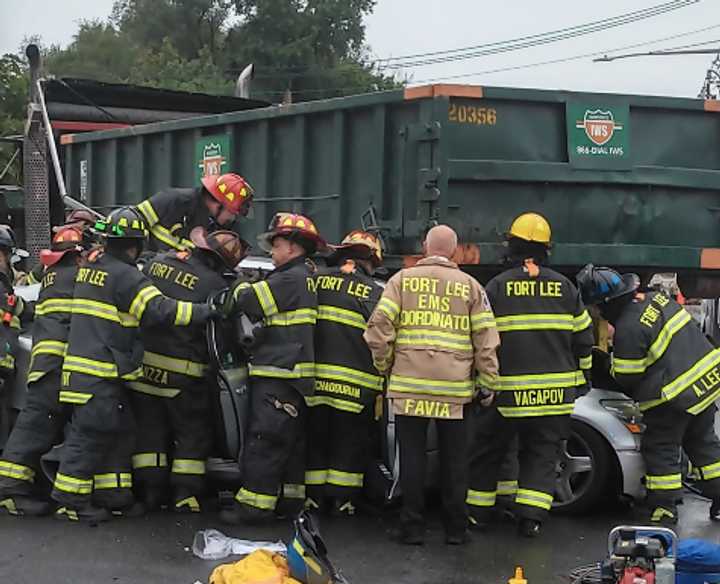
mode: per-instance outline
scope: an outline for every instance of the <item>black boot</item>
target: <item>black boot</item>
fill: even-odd
[[[541,534],[542,526],[541,521],[525,518],[520,520],[518,527],[519,534],[525,537],[532,538],[537,537]]]
[[[33,497],[16,495],[4,498],[0,498],[0,512],[4,511],[13,516],[40,516],[49,515],[52,511],[52,505],[47,501]]]
[[[224,523],[232,525],[260,525],[275,521],[275,515],[273,511],[261,509],[238,503],[237,501],[233,501],[232,507],[221,511],[220,514],[220,520]]]
[[[72,522],[86,522],[93,524],[110,521],[113,516],[109,510],[89,504],[83,506],[73,508],[62,506],[55,511],[54,518],[60,520],[68,520]]]
[[[711,521],[720,521],[720,498],[716,498],[712,500],[709,514]]]

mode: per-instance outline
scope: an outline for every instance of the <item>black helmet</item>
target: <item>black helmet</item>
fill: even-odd
[[[142,216],[134,207],[124,207],[114,211],[104,220],[99,220],[94,224],[94,229],[110,239],[136,239],[145,240],[149,234]]]
[[[588,264],[577,274],[576,278],[584,303],[588,305],[602,304],[634,292],[640,287],[640,281],[638,275],[631,273],[621,275],[613,269],[605,267],[596,268],[592,264]]]
[[[16,247],[16,241],[14,232],[12,228],[8,225],[0,224],[0,247],[5,248],[9,250],[14,250]]]

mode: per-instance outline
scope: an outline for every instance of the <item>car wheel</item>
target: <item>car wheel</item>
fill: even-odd
[[[598,502],[607,491],[607,486],[611,478],[613,469],[612,453],[608,444],[600,434],[587,425],[572,419],[570,436],[561,449],[561,455],[556,468],[557,475],[553,509],[565,513],[581,513],[589,510]]]

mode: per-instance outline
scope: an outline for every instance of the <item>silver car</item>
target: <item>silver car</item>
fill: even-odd
[[[613,390],[611,378],[600,375],[594,389],[576,401],[571,424],[571,434],[563,449],[562,458],[558,463],[555,505],[560,510],[579,513],[589,509],[601,498],[609,494],[635,499],[644,495],[641,479],[645,471],[639,449],[642,427],[640,413],[635,403],[625,395]],[[216,418],[218,439],[215,454],[208,464],[209,475],[222,484],[238,483],[241,479],[238,463],[242,450],[248,400],[245,369],[237,359],[220,363]],[[397,485],[397,459],[393,415],[387,413],[381,426],[375,463],[367,476],[367,486],[371,496],[378,499],[390,499],[400,494]],[[18,377],[3,393],[7,411],[18,411],[23,406],[27,390],[23,372],[27,370],[32,339],[27,330],[20,336],[20,353],[17,357]],[[435,484],[439,467],[437,458],[436,439],[432,427],[428,437],[429,469],[428,484]],[[271,263],[262,257],[244,260],[243,267],[259,274],[273,269]],[[223,361],[222,352],[230,350],[222,346],[218,334],[212,333],[210,340],[219,361]],[[27,300],[36,300],[38,285],[19,288],[17,292]],[[8,415],[0,419],[0,449],[10,428]]]

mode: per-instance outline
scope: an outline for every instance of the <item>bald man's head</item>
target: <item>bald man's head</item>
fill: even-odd
[[[430,229],[426,235],[425,244],[425,255],[429,257],[432,256],[441,256],[449,259],[453,256],[457,248],[458,240],[456,232],[451,228],[446,225],[439,225]]]

